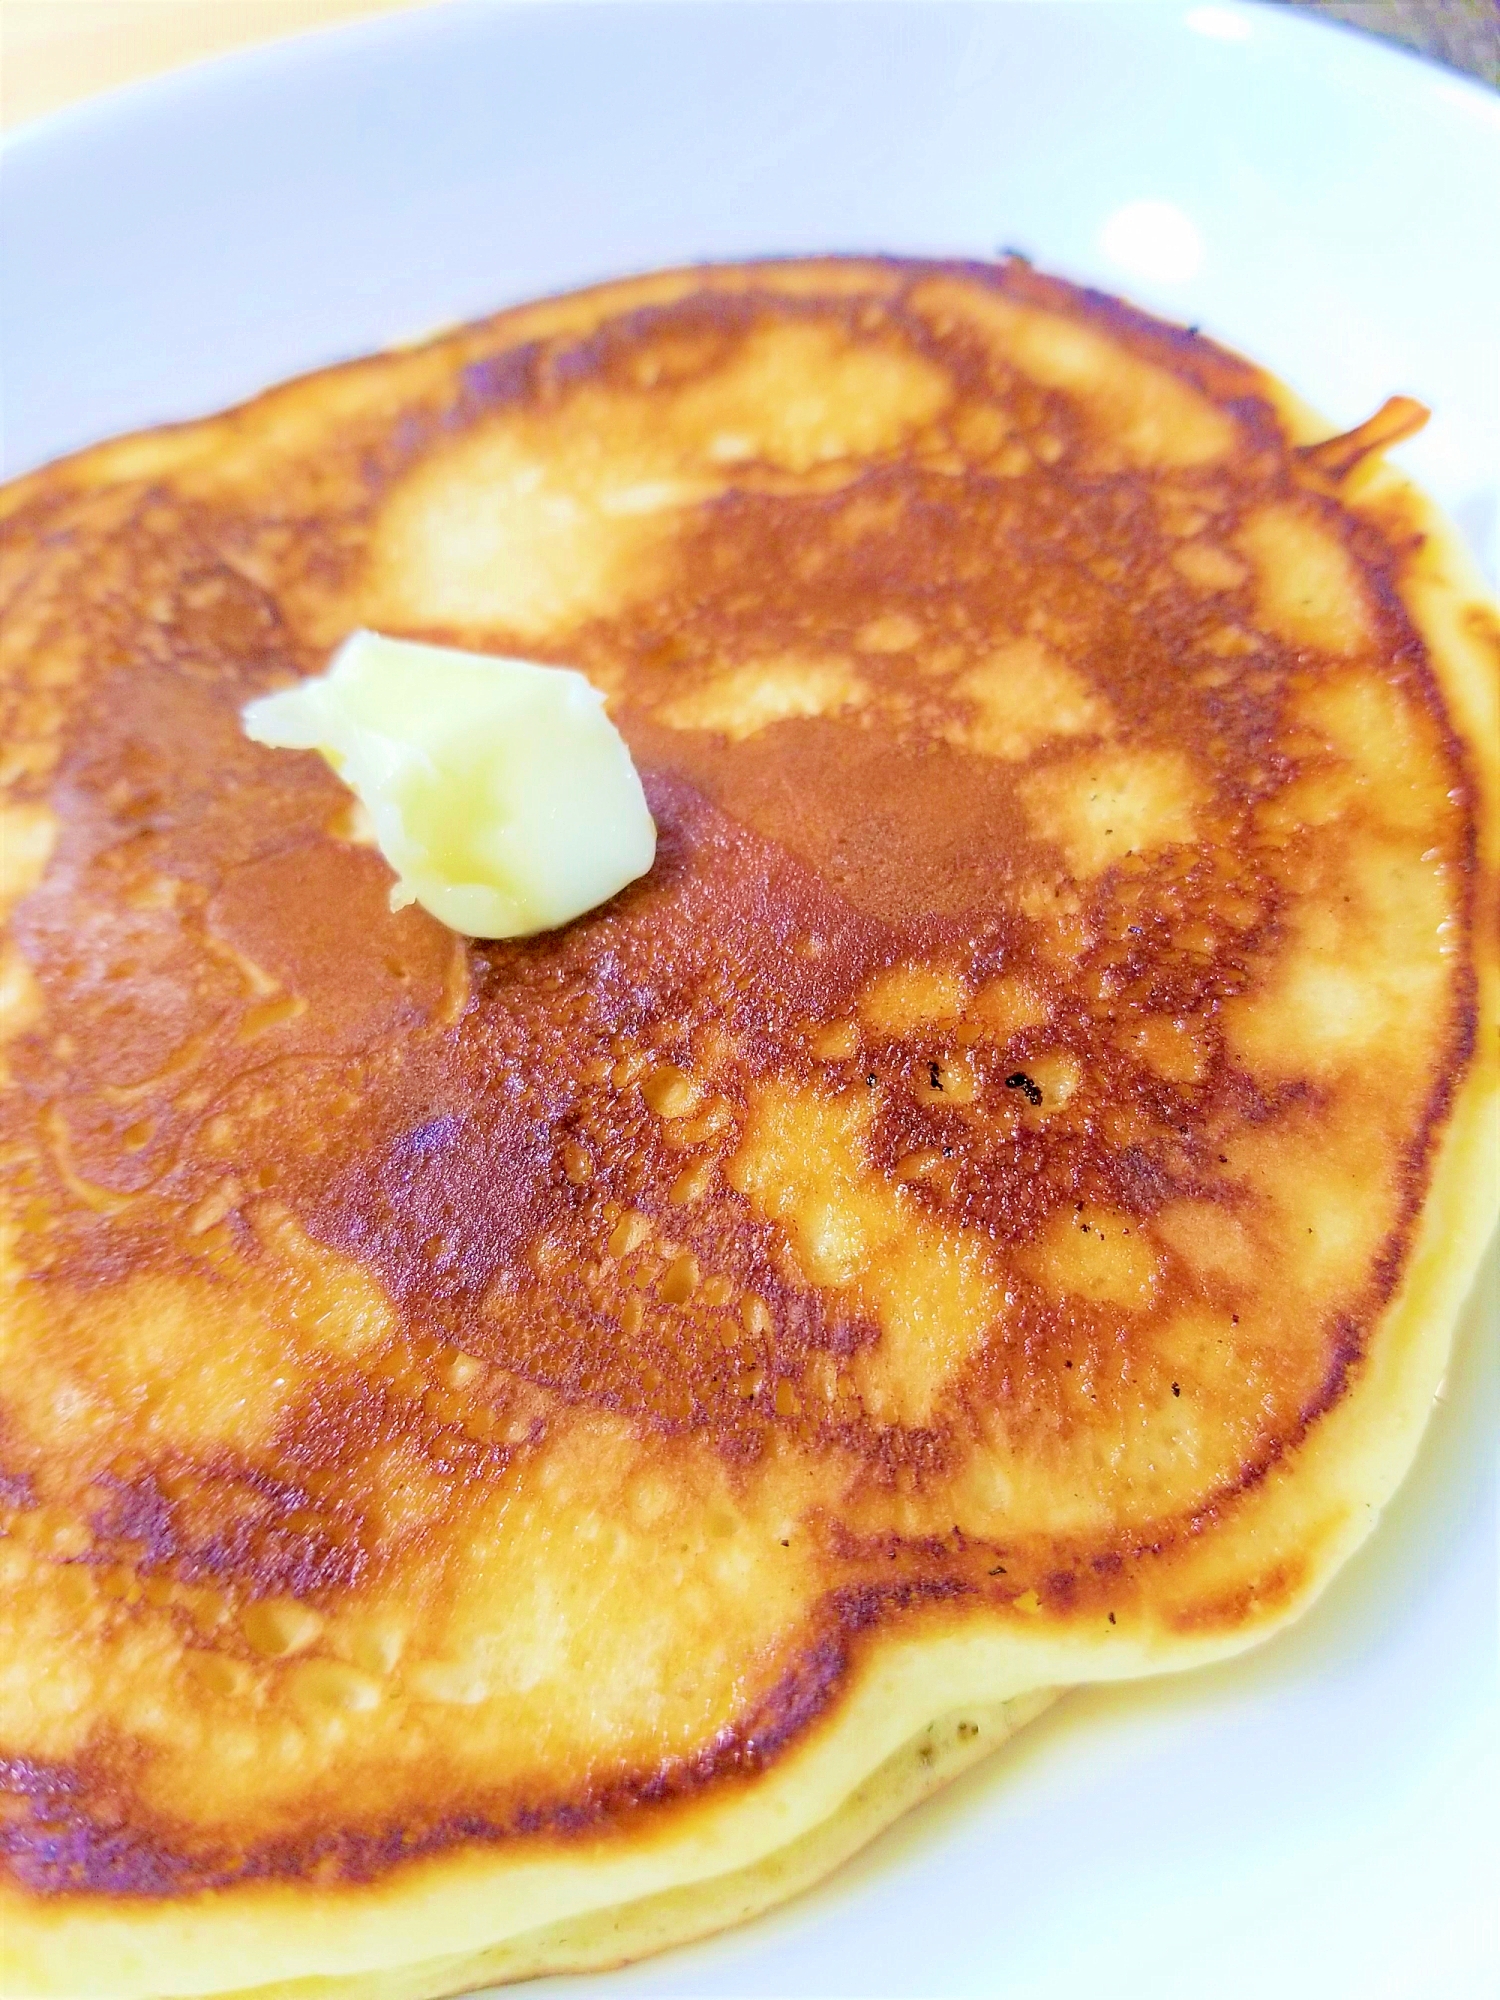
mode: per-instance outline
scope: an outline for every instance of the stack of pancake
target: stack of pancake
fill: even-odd
[[[280,389],[220,418],[109,444],[15,483],[3,512],[3,1259],[0,1961],[15,1993],[421,1999],[538,1971],[610,1963],[732,1922],[812,1880],[1073,1683],[1192,1666],[1262,1640],[1306,1605],[1365,1534],[1411,1458],[1494,1207],[1499,629],[1440,519],[1380,458],[1412,405],[1335,441],[1266,374],[1214,345],[1024,267],[828,260],[666,273],[545,303]],[[660,842],[651,874],[564,930],[478,944],[405,907],[350,795],[320,759],[249,742],[243,704],[308,674],[357,626],[579,668],[604,692],[644,779]]]

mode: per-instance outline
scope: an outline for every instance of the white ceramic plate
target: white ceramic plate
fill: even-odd
[[[6,147],[0,193],[0,361],[6,464],[14,471],[117,430],[211,410],[286,375],[560,287],[689,259],[831,249],[986,254],[1001,244],[1191,322],[1273,367],[1340,424],[1358,421],[1395,389],[1431,403],[1433,425],[1399,455],[1457,518],[1494,577],[1500,503],[1499,97],[1353,35],[1259,6],[1124,4],[642,6],[451,5],[297,40],[184,72],[45,121]],[[1500,1706],[1496,1693],[1495,1259],[1416,1470],[1367,1548],[1296,1631],[1246,1661],[1145,1686],[1079,1694],[816,1893],[746,1929],[610,1977],[552,1982],[555,1995],[1000,1995],[1047,2000],[1491,2000],[1500,1986]]]

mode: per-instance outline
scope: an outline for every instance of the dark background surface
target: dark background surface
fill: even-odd
[[[1500,87],[1500,0],[1278,0],[1278,4],[1287,4],[1399,42],[1423,54]]]

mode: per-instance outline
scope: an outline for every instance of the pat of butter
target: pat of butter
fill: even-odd
[[[415,901],[452,930],[479,938],[522,936],[558,927],[609,898],[652,866],[657,836],[630,753],[605,712],[603,696],[577,672],[357,632],[340,647],[324,675],[247,704],[242,721],[250,738],[272,747],[318,751],[364,803],[380,848],[398,878],[390,896],[393,910]]]

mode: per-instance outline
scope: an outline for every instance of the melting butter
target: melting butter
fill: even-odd
[[[612,896],[652,866],[657,835],[630,752],[605,712],[603,696],[575,671],[358,632],[343,643],[323,675],[247,704],[242,717],[247,735],[270,747],[318,751],[357,796],[372,819],[379,847],[398,878],[390,896],[393,911],[415,901],[454,931],[479,938],[522,936],[561,926]]]

